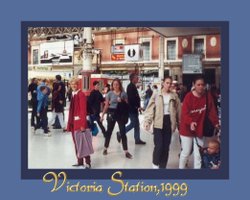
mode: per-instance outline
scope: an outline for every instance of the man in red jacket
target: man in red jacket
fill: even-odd
[[[205,82],[203,77],[199,76],[194,81],[194,89],[185,96],[182,107],[180,129],[180,133],[182,150],[180,155],[179,168],[184,169],[186,165],[189,156],[192,150],[193,145],[194,159],[194,168],[197,169],[201,168],[201,159],[199,151],[199,147],[197,145],[197,141],[200,146],[204,145],[203,129],[206,112],[207,109],[208,113],[208,117],[212,123],[214,127],[219,128],[219,122],[214,103],[212,97],[210,93],[206,93],[205,86]],[[207,98],[207,103],[206,101]]]

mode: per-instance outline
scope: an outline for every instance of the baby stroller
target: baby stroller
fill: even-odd
[[[204,160],[204,156],[203,158],[204,154],[206,148],[203,147],[199,145],[197,138],[198,137],[195,137],[195,141],[197,146],[198,146],[201,159],[201,168],[205,168]]]
[[[218,169],[221,163],[220,158],[220,153],[216,152],[216,153],[209,154],[208,147],[201,147],[198,143],[197,139],[195,136],[196,145],[198,146],[201,159],[201,168],[206,169],[204,168],[214,169]],[[218,138],[217,139],[218,141]]]

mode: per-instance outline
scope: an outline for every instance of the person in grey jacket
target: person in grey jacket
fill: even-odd
[[[179,124],[180,114],[180,101],[176,93],[171,92],[170,88],[172,81],[172,77],[166,77],[163,82],[163,86],[162,90],[158,92],[154,92],[150,100],[146,110],[144,114],[144,127],[146,130],[150,130],[150,126],[153,124],[154,145],[153,156],[153,168],[166,168],[168,160],[169,150],[172,134],[175,130]]]

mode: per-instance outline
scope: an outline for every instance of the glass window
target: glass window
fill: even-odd
[[[204,39],[194,39],[194,53],[197,54],[203,54],[204,52]]]
[[[34,49],[33,52],[33,64],[38,64],[38,49]]]
[[[150,60],[150,42],[142,42],[141,46],[143,53],[143,60]]]
[[[168,40],[167,43],[167,60],[176,60],[176,40]]]
[[[84,85],[83,86],[84,91],[85,90],[89,90],[90,86],[89,88],[90,84],[90,78],[87,76],[83,76]]]

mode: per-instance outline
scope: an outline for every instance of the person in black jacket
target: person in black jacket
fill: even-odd
[[[144,110],[146,110],[148,104],[151,97],[153,93],[152,89],[151,88],[149,84],[147,87],[147,88],[144,101]]]
[[[30,84],[28,88],[28,92],[32,93],[31,94],[31,101],[32,107],[31,122],[31,126],[35,127],[39,122],[39,120],[37,116],[37,103],[38,105],[37,96],[37,90],[38,82],[36,78],[33,78],[31,83]],[[35,121],[35,117],[36,119],[36,124]]]
[[[93,83],[94,89],[92,90],[88,99],[88,109],[89,113],[93,116],[94,121],[96,121],[101,129],[104,136],[105,138],[106,132],[106,131],[101,121],[100,120],[101,104],[104,103],[105,99],[104,100],[103,96],[99,90],[99,86],[100,86],[98,81],[94,81]]]
[[[56,80],[53,85],[52,96],[52,115],[51,119],[49,123],[51,125],[55,124],[56,120],[56,118],[57,116],[60,124],[60,125],[64,132],[66,131],[66,125],[64,121],[64,110],[65,98],[65,94],[66,90],[65,85],[61,80],[61,76],[60,75],[56,75]]]
[[[130,123],[127,127],[126,125],[126,133],[130,131],[130,130],[134,128],[134,132],[135,144],[146,144],[146,142],[142,141],[140,138],[140,128],[139,115],[139,111],[141,112],[142,109],[140,105],[141,100],[137,89],[136,86],[136,85],[138,82],[138,77],[135,73],[131,73],[133,74],[130,74],[130,83],[127,87],[127,91],[129,108],[129,115]],[[119,143],[121,139],[120,140],[121,137],[119,132],[117,132],[117,139]]]

